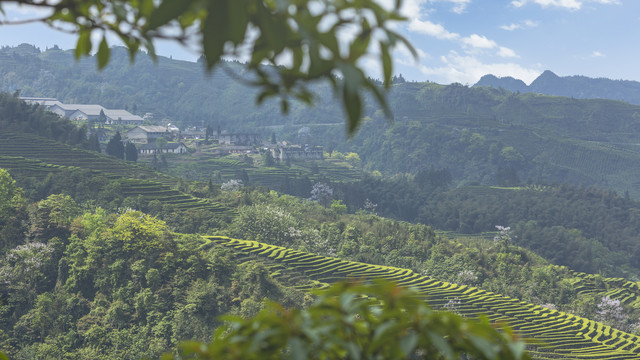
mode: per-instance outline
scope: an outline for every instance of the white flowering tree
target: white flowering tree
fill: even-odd
[[[625,309],[621,301],[617,299],[613,299],[608,296],[604,296],[597,305],[596,316],[596,320],[623,331],[628,332],[636,332],[640,330],[640,324],[632,322],[632,317],[629,310]]]
[[[237,191],[241,189],[244,185],[242,180],[236,179],[232,179],[228,181],[221,184],[221,190],[224,191]]]
[[[290,246],[302,236],[302,232],[299,229],[299,224],[297,219],[289,213],[280,207],[264,204],[253,204],[255,205],[241,207],[238,211],[238,216],[234,219],[233,226],[233,234],[234,236],[281,246]]]
[[[311,192],[311,197],[308,199],[317,202],[326,208],[330,206],[332,202],[333,196],[333,188],[326,184],[321,182],[318,182],[313,185]]]
[[[49,265],[54,249],[51,245],[39,242],[32,242],[22,245],[20,245],[9,251],[4,257],[0,266],[0,293],[6,293],[9,297],[9,302],[14,304],[33,301],[37,295],[39,286],[47,276],[45,269]]]
[[[494,237],[494,241],[498,243],[503,251],[508,251],[508,249],[512,242],[512,236],[511,229],[512,228],[499,225],[495,226],[499,233]]]

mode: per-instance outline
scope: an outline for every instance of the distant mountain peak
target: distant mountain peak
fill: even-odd
[[[546,89],[550,86],[554,86],[563,81],[561,77],[549,70],[545,70],[542,74],[537,77],[529,86],[529,90],[536,92],[546,93]]]
[[[640,82],[634,81],[621,81],[602,78],[592,78],[580,75],[570,76],[559,76],[550,70],[545,70],[528,86],[520,80],[515,79],[511,77],[503,77],[499,78],[491,74],[483,76],[474,86],[488,86],[498,88],[502,88],[514,92],[531,92],[549,95],[591,99],[596,98],[618,100],[640,105]]]
[[[554,78],[559,78],[559,76],[555,74],[555,73],[550,70],[546,70],[540,75],[539,75],[538,79],[541,78],[549,78],[547,77]]]
[[[489,74],[482,77],[474,86],[486,86],[498,88],[503,88],[514,92],[519,91],[526,91],[527,85],[521,80],[508,76],[499,78],[491,74]]]

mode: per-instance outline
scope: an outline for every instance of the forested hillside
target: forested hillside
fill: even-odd
[[[335,199],[347,202],[354,214],[339,202],[300,199],[260,188],[243,187],[223,188],[213,182],[201,183],[173,178],[135,164],[81,149],[83,141],[60,135],[59,129],[72,129],[74,125],[4,93],[0,99],[0,169],[0,182],[1,300],[0,348],[17,358],[48,357],[112,358],[155,357],[189,338],[208,342],[222,312],[247,316],[258,312],[267,297],[289,306],[306,307],[312,300],[305,291],[337,280],[355,277],[384,277],[417,285],[434,305],[472,317],[485,313],[493,319],[510,322],[525,335],[551,342],[552,348],[530,347],[537,358],[552,358],[560,354],[589,358],[595,354],[633,359],[639,350],[638,339],[626,332],[636,332],[640,306],[638,283],[577,272],[555,265],[519,245],[526,245],[561,264],[553,255],[564,251],[573,255],[568,265],[586,271],[635,273],[637,265],[629,254],[636,250],[628,235],[635,232],[637,204],[608,192],[570,187],[493,188],[483,187],[447,189],[451,180],[446,171],[434,169],[409,177],[384,178],[367,176],[359,183],[335,183]],[[500,224],[516,226],[482,236],[462,236],[434,231],[434,227],[378,217],[374,212],[391,214],[407,206],[421,222],[437,224],[435,228],[478,231]],[[359,210],[360,196],[380,203]],[[423,197],[432,206],[409,208]],[[487,291],[522,299],[530,304],[502,298]],[[611,269],[611,258],[624,266]],[[576,314],[585,319],[535,305]],[[262,242],[231,240],[225,236]],[[614,326],[615,330],[586,317]]]
[[[479,184],[486,185],[557,184],[591,185],[611,189],[636,199],[640,198],[640,186],[635,179],[640,178],[640,154],[638,132],[640,128],[640,107],[613,100],[586,100],[531,94],[516,94],[503,90],[483,87],[471,88],[457,84],[446,86],[430,83],[410,83],[397,79],[389,94],[389,103],[395,117],[390,122],[370,100],[365,107],[363,126],[352,139],[346,139],[342,112],[334,101],[326,84],[318,84],[314,90],[317,95],[315,107],[309,108],[293,101],[288,115],[282,115],[279,103],[269,101],[259,107],[254,104],[255,92],[244,84],[235,63],[227,63],[208,76],[201,76],[203,65],[159,57],[156,65],[142,53],[131,66],[126,50],[114,48],[109,66],[101,72],[94,70],[94,59],[88,58],[75,62],[71,53],[55,49],[40,51],[29,45],[0,49],[0,90],[12,92],[20,88],[22,95],[54,97],[68,103],[98,103],[111,108],[125,108],[140,115],[151,112],[183,128],[188,125],[219,127],[224,130],[261,132],[264,139],[275,133],[278,139],[324,146],[326,151],[356,152],[361,157],[363,169],[390,175],[444,168],[450,171],[454,186]]]

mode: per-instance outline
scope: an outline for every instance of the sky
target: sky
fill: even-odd
[[[408,19],[395,28],[415,46],[419,56],[416,60],[404,49],[397,49],[394,54],[395,65],[394,72],[412,81],[431,81],[443,84],[458,83],[473,85],[484,75],[491,74],[501,77],[510,76],[530,83],[545,70],[550,70],[560,76],[578,75],[640,81],[640,45],[640,0],[404,0],[402,12]],[[34,44],[43,50],[56,45],[64,49],[75,48],[75,36],[56,31],[42,24],[0,25],[0,46],[16,46],[22,43]],[[195,62],[200,54],[176,44],[164,42],[155,44],[158,55]],[[8,4],[2,6],[6,14],[1,20],[16,20],[41,16],[30,9]],[[379,77],[379,67],[373,61],[362,63],[372,76]]]

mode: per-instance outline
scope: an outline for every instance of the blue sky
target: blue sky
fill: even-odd
[[[404,0],[404,12],[409,21],[398,25],[398,30],[412,42],[421,56],[415,61],[404,50],[395,51],[396,73],[401,73],[407,80],[432,81],[444,84],[455,82],[472,85],[483,75],[490,73],[499,76],[512,76],[530,83],[544,70],[550,70],[561,76],[578,75],[640,81],[640,49],[638,45],[640,34],[640,1],[636,0],[426,0]],[[42,24],[0,26],[0,45],[17,45],[24,42],[35,44],[43,50],[56,44],[64,49],[73,48],[76,42],[73,36],[54,31],[43,25]],[[161,43],[156,46],[158,54],[195,62],[198,56],[195,52],[186,50],[175,44]],[[34,14],[11,5],[4,5],[8,19],[20,19]],[[366,63],[374,77],[379,67]],[[385,3],[391,0],[378,0]]]

